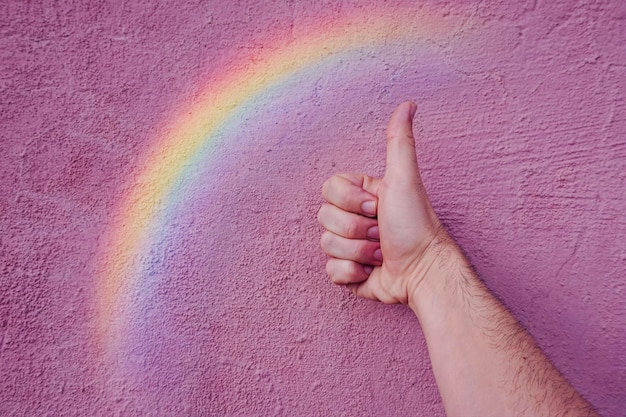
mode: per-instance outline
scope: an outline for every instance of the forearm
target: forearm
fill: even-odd
[[[326,230],[321,239],[322,248],[330,256],[325,269],[334,283],[345,285],[358,296],[387,303],[408,303],[420,320],[427,342],[433,369],[447,413],[451,416],[598,416],[552,365],[530,336],[484,285],[474,272],[460,250],[443,229],[429,201],[419,173],[412,130],[412,120],[416,110],[415,103],[405,102],[394,111],[387,130],[387,165],[383,179],[360,174],[344,174],[333,177],[324,184],[322,194],[327,202],[317,215]]]
[[[451,416],[514,416],[521,415],[544,416],[598,416],[554,367],[536,344],[533,339],[479,279],[460,250],[448,237],[438,239],[430,249],[425,260],[430,262],[428,271],[411,296],[409,304],[418,317],[426,338],[433,368],[447,414]]]

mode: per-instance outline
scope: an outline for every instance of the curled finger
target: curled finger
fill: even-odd
[[[330,258],[327,262],[326,267],[326,271],[331,280],[336,284],[342,285],[362,282],[366,280],[373,269],[372,266],[360,264],[356,262],[343,259]]]
[[[323,204],[318,213],[318,220],[323,227],[334,234],[351,239],[366,239],[379,240],[378,223],[376,219],[345,211],[331,204]]]
[[[356,184],[352,181],[344,176],[336,175],[326,181],[322,188],[322,195],[325,200],[343,210],[354,213],[361,214],[365,216],[374,217],[377,213],[377,197]]]
[[[322,234],[321,242],[321,246],[325,253],[333,258],[344,259],[367,265],[371,265],[378,266],[382,265],[382,254],[379,242],[372,241],[361,239],[348,239],[327,231]]]

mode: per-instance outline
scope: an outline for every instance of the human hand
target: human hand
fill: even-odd
[[[435,377],[448,415],[516,415],[530,412],[539,415],[572,415],[599,416],[554,367],[532,338],[482,282],[460,250],[443,228],[430,203],[420,177],[414,146],[412,120],[417,107],[408,101],[400,105],[392,115],[387,132],[387,163],[384,177],[380,179],[361,174],[336,175],[324,183],[322,193],[327,202],[319,209],[318,218],[325,230],[321,240],[322,249],[330,256],[326,269],[333,282],[345,285],[358,296],[383,302],[408,304],[417,316],[426,339]]]
[[[382,179],[360,174],[349,174],[335,175],[326,181],[321,192],[326,202],[318,211],[318,220],[326,230],[321,237],[321,248],[330,257],[325,269],[334,283],[345,285],[358,296],[388,303],[407,303],[426,274],[436,255],[432,249],[434,241],[447,235],[432,207],[421,180],[415,150],[412,122],[417,106],[411,102],[405,102],[398,106],[391,117],[387,131],[387,162],[385,174]]]

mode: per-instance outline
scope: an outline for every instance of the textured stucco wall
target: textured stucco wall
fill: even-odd
[[[407,98],[419,103],[420,138],[418,149],[425,182],[437,211],[488,284],[512,310],[568,379],[606,416],[620,416],[626,409],[626,315],[624,304],[626,237],[626,8],[622,1],[388,2],[365,1],[20,1],[6,0],[0,8],[0,416],[170,415],[263,416],[374,416],[444,415],[418,322],[406,308],[358,300],[326,280],[316,217],[322,180],[339,171],[384,172],[384,127],[395,104]]]

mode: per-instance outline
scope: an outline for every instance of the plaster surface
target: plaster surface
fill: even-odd
[[[521,321],[564,375],[605,416],[621,416],[626,408],[626,314],[624,304],[626,237],[626,8],[621,1],[388,2],[362,1],[181,1],[25,2],[8,0],[0,7],[0,416],[313,416],[444,416],[419,323],[406,308],[359,300],[326,279],[316,220],[322,182],[334,172],[357,171],[380,176],[384,171],[384,129],[394,105],[408,98],[418,102],[418,151],[424,182],[437,212],[485,281]]]

